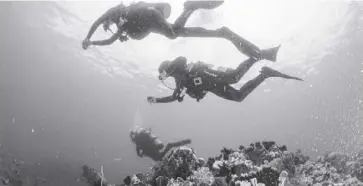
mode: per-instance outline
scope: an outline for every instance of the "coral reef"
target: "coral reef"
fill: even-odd
[[[313,161],[309,161],[302,165],[297,168],[297,176],[290,181],[295,184],[312,185],[320,184],[323,185],[332,185],[338,183],[345,183],[342,185],[363,185],[363,179],[362,175],[363,165],[363,154],[361,153],[353,157],[349,157],[343,153],[331,152],[327,153],[323,156],[318,157],[318,160],[314,162]]]
[[[20,176],[21,165],[24,163],[22,162],[10,157],[10,156],[6,154],[5,156],[4,154],[0,156],[0,186],[4,185],[8,185],[19,186],[23,185],[23,182],[21,177]]]
[[[316,185],[363,185],[363,151],[352,158],[344,154],[335,152],[327,153],[323,156],[319,157],[316,161],[312,161],[299,150],[295,152],[289,152],[286,146],[278,146],[274,141],[265,141],[251,144],[247,147],[241,146],[237,149],[222,148],[220,156],[210,158],[206,161],[202,158],[198,158],[193,149],[186,147],[181,147],[173,150],[163,158],[163,160],[156,163],[149,172],[143,174],[139,173],[124,179],[124,183],[119,185],[135,185],[142,186],[146,185],[159,186],[227,186],[263,185],[267,186]],[[83,172],[87,172],[82,175],[88,183],[93,186],[100,186],[101,175],[84,165]],[[104,181],[103,185],[111,185]]]
[[[96,186],[101,185],[108,186],[112,186],[112,184],[108,184],[107,180],[104,177],[102,173],[99,173],[94,169],[87,166],[84,166],[82,167],[83,173],[81,177],[82,178],[88,178],[85,180],[89,185]]]
[[[6,153],[0,152],[0,186],[35,186],[48,185],[48,184],[44,178],[32,175],[25,175],[22,170],[23,170],[26,165],[23,161],[17,159],[12,157],[10,154]]]

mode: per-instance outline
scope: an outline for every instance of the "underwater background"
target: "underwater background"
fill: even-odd
[[[244,1],[230,0],[215,10],[199,11],[193,14],[186,26],[201,26],[212,29],[226,26],[261,48],[282,44],[276,63],[264,61],[254,66],[237,87],[255,76],[263,65],[303,78],[304,82],[288,81],[281,79],[269,79],[241,103],[227,101],[210,94],[199,103],[188,97],[182,103],[158,104],[150,105],[146,100],[147,96],[166,96],[173,93],[157,80],[157,67],[161,61],[183,55],[190,61],[202,61],[219,66],[235,67],[246,58],[237,51],[232,44],[225,40],[202,38],[182,38],[173,40],[154,34],[141,41],[130,40],[126,43],[116,42],[111,46],[91,47],[86,51],[81,48],[81,43],[93,21],[109,8],[119,3],[119,1],[104,1],[0,2],[0,154],[8,154],[24,163],[22,174],[42,177],[51,185],[76,185],[83,163],[96,168],[102,166],[109,181],[119,183],[127,175],[148,170],[153,163],[151,159],[137,157],[134,146],[129,137],[129,129],[137,125],[150,128],[164,142],[190,138],[194,141],[190,146],[202,157],[216,156],[222,147],[234,148],[263,140],[272,140],[285,145],[291,150],[300,149],[313,159],[329,150],[353,154],[363,148],[363,3],[356,1],[328,1],[248,0]],[[184,0],[170,1],[172,8],[171,23],[181,13]],[[102,39],[111,36],[100,28],[92,39]],[[126,5],[132,1],[123,1]]]

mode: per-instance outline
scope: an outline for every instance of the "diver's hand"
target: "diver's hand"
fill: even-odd
[[[158,103],[156,101],[156,98],[154,97],[149,96],[148,98],[147,96],[147,100],[150,104],[154,103]]]
[[[139,154],[137,155],[142,158],[144,155],[142,149]]]
[[[126,36],[120,36],[119,39],[121,42],[124,42],[128,41],[129,38]]]
[[[92,44],[90,40],[86,38],[86,39],[83,40],[82,44],[82,48],[85,50]]]

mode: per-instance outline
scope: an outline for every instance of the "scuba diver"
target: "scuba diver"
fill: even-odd
[[[241,63],[236,69],[234,69],[219,67],[219,69],[212,69],[213,65],[207,64],[202,62],[190,63],[188,65],[186,57],[181,56],[171,61],[165,61],[160,64],[159,70],[159,79],[163,81],[168,77],[174,77],[176,86],[172,95],[163,98],[147,97],[147,101],[151,103],[166,103],[178,100],[179,102],[183,101],[184,94],[184,90],[190,97],[195,98],[198,102],[205,97],[205,96],[209,91],[216,95],[227,100],[241,102],[256,88],[265,80],[272,77],[277,77],[302,81],[302,79],[284,74],[268,67],[263,67],[260,71],[259,75],[246,83],[238,90],[232,87],[231,84],[236,84],[243,76],[258,60],[250,58]]]
[[[132,142],[136,144],[136,151],[138,156],[141,157],[146,156],[154,160],[155,161],[160,161],[171,149],[189,144],[191,144],[191,140],[187,139],[175,142],[169,143],[165,145],[161,142],[159,138],[154,135],[151,131],[151,129],[146,129],[139,127],[135,127],[134,129],[130,131],[130,135]]]
[[[130,38],[136,40],[141,40],[148,36],[151,33],[161,34],[170,39],[174,39],[178,37],[206,37],[223,38],[231,41],[242,54],[255,58],[256,60],[260,60],[264,54],[261,51],[257,46],[243,38],[226,27],[224,27],[214,30],[210,30],[200,27],[184,27],[188,19],[195,10],[202,9],[213,9],[218,7],[225,2],[222,0],[213,0],[209,1],[186,1],[184,4],[184,10],[172,25],[165,20],[171,15],[171,6],[167,3],[150,3],[141,1],[127,6],[123,5],[122,3],[110,9],[95,21],[91,27],[86,37],[82,43],[82,47],[86,50],[91,45],[110,45],[117,40],[125,42]],[[116,24],[117,30],[109,39],[98,41],[92,41],[90,40],[95,31],[102,24],[105,31],[111,30],[109,25]],[[263,51],[269,53],[267,60],[276,61],[276,56],[279,47],[275,47],[270,50]]]

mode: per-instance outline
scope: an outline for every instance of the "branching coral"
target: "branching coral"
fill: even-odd
[[[187,179],[190,181],[198,185],[203,185],[207,186],[213,184],[215,180],[214,176],[211,171],[210,171],[208,167],[202,167],[195,171],[193,171],[193,174]]]
[[[192,174],[194,170],[197,170],[199,163],[199,161],[194,152],[191,148],[185,147],[181,147],[171,151],[171,153],[170,153],[164,157],[162,161],[157,163],[153,168],[154,172],[154,178],[156,178],[160,176],[165,176],[165,177],[177,179],[179,177],[185,180],[188,177]]]

